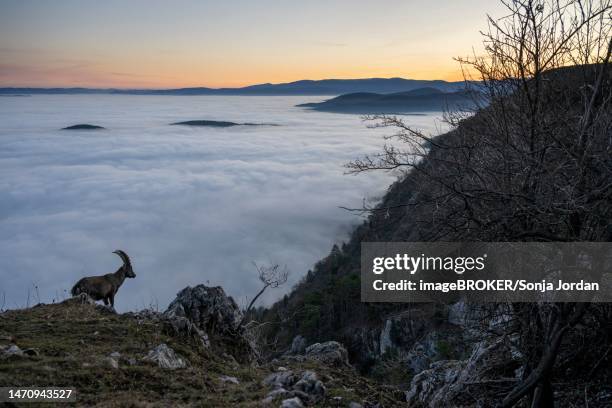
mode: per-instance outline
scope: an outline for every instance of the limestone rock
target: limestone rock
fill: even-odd
[[[147,356],[143,359],[146,361],[151,361],[157,363],[158,366],[162,368],[171,370],[185,368],[187,365],[186,361],[173,350],[164,343],[162,343],[149,352]]]
[[[473,403],[475,395],[479,400],[476,406],[490,406],[495,404],[487,400],[486,390],[477,388],[481,384],[486,384],[487,380],[506,381],[512,384],[518,380],[517,378],[503,378],[502,373],[513,366],[513,358],[511,348],[502,338],[494,341],[482,341],[474,346],[471,356],[466,360],[443,360],[431,364],[429,369],[422,371],[413,378],[410,388],[406,393],[406,399],[409,405],[434,407],[460,405],[464,399]]]
[[[37,350],[29,348],[27,349],[22,349],[14,344],[10,344],[6,346],[0,346],[0,355],[6,357],[14,356],[25,357],[30,357],[39,355]]]
[[[326,389],[323,383],[318,378],[317,374],[313,371],[308,370],[304,371],[299,375],[290,370],[272,373],[263,380],[263,384],[272,388],[263,401],[264,404],[270,404],[275,398],[299,399],[301,403],[305,402],[309,404],[314,404],[321,401],[325,398]]]
[[[348,352],[341,344],[335,341],[330,341],[322,343],[315,343],[305,349],[305,358],[318,361],[330,365],[349,365],[348,358]]]
[[[219,379],[220,381],[225,383],[240,384],[240,381],[235,377],[223,375],[219,377]]]
[[[298,335],[293,338],[293,339],[291,347],[289,354],[295,355],[299,355],[304,354],[304,353],[306,349],[306,340],[303,336],[299,335]]]
[[[235,359],[242,362],[250,362],[258,358],[258,353],[256,345],[241,324],[243,315],[233,298],[227,296],[222,287],[210,287],[203,285],[198,285],[194,287],[187,287],[178,293],[176,299],[172,301],[163,316],[170,321],[174,328],[179,331],[195,332],[201,338],[204,345],[209,346],[209,335],[221,338],[228,350]]]
[[[302,402],[299,397],[296,397],[292,398],[283,400],[281,404],[281,408],[303,408],[304,406]]]

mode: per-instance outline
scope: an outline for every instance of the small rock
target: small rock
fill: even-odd
[[[349,407],[350,408],[363,408],[363,407],[360,403],[354,402],[350,402]]]
[[[287,369],[288,368],[284,367],[281,366],[277,368],[277,371],[281,372],[282,371],[287,371]]]
[[[281,408],[303,408],[304,406],[302,402],[299,397],[296,397],[292,398],[283,400],[281,404]]]
[[[240,384],[240,381],[235,377],[223,375],[219,377],[219,379],[220,381],[226,383]]]
[[[2,350],[3,354],[9,356],[14,355],[21,356],[24,354],[22,350],[16,345],[14,344],[10,344],[12,345],[7,346]]]
[[[177,369],[185,368],[187,364],[185,360],[177,354],[176,354],[174,350],[169,347],[163,342],[154,349],[150,351],[147,356],[142,360],[155,362],[159,367],[172,370]]]
[[[109,356],[110,357],[118,360],[121,356],[121,354],[120,353],[115,351],[116,352],[112,352]]]
[[[26,349],[24,349],[22,350],[23,354],[29,356],[33,357],[34,356],[38,356],[39,354],[37,350],[30,348]]]
[[[112,368],[117,369],[119,368],[118,361],[115,359],[111,357],[107,357],[106,360],[107,362]]]
[[[5,356],[18,356],[22,357],[26,356],[31,357],[39,355],[38,351],[30,348],[24,349],[19,348],[18,346],[14,344],[7,345],[9,346],[0,347],[0,352]]]

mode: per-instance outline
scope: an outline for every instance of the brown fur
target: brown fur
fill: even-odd
[[[120,250],[117,250],[113,252],[122,258],[124,264],[114,273],[110,273],[105,275],[99,276],[86,277],[79,280],[74,286],[71,291],[72,296],[76,296],[82,293],[87,293],[93,300],[102,300],[106,306],[109,304],[114,308],[114,299],[118,290],[126,278],[135,278],[135,273],[133,272],[130,260],[126,253]]]

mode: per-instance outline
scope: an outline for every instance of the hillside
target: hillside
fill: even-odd
[[[463,304],[402,304],[361,302],[360,281],[361,242],[385,241],[612,241],[611,146],[607,136],[610,132],[612,73],[601,66],[585,66],[550,71],[524,88],[513,88],[471,117],[463,117],[449,133],[430,138],[415,131],[393,117],[381,120],[396,137],[386,140],[395,147],[351,163],[348,169],[355,172],[401,168],[406,170],[375,207],[356,210],[368,218],[355,229],[347,242],[333,247],[329,255],[317,263],[293,291],[269,310],[260,312],[258,318],[272,322],[295,317],[267,335],[280,345],[289,344],[297,334],[311,341],[336,340],[346,344],[352,361],[367,375],[410,384],[410,401],[433,407],[462,401],[467,406],[495,406],[528,376],[524,374],[543,359],[545,327],[555,306],[527,304],[492,305],[487,307]],[[564,335],[544,377],[560,406],[580,406],[586,397],[590,406],[610,406],[612,395],[609,347],[612,342],[612,308],[607,304],[590,304],[573,311],[581,316],[580,322],[565,320]],[[594,119],[586,125],[582,119],[589,100]],[[572,305],[561,307],[556,319],[568,319]],[[589,136],[588,147],[577,145],[580,132]],[[576,153],[589,157],[586,168],[576,159]],[[346,98],[360,101],[371,95],[353,95]],[[594,97],[582,90],[595,88],[601,87]],[[535,100],[538,108],[525,108]],[[495,350],[488,357],[484,350]],[[487,316],[473,321],[473,316]],[[585,386],[590,394],[584,397]]]
[[[160,313],[145,310],[137,313],[116,314],[104,307],[76,297],[58,304],[38,305],[29,309],[9,311],[0,314],[0,385],[5,386],[76,387],[78,406],[178,406],[243,407],[279,406],[282,400],[300,395],[311,406],[348,406],[349,401],[363,404],[381,402],[387,406],[402,406],[403,394],[358,375],[351,366],[297,357],[271,361],[246,359],[237,349],[233,340],[220,337],[209,327],[205,342],[178,327],[179,318],[168,319]],[[284,392],[278,392],[277,380],[288,389]],[[222,296],[215,299],[217,305],[228,302]],[[214,313],[217,317],[224,312],[218,308]],[[214,325],[222,326],[222,320],[215,320]],[[302,377],[302,386],[294,385]],[[216,319],[210,310],[209,319]]]
[[[474,107],[473,95],[465,91],[449,92],[444,92],[436,88],[420,88],[409,91],[386,94],[368,93],[363,92],[346,94],[321,102],[300,104],[296,106],[319,111],[341,113],[366,114],[395,114],[433,111],[456,110],[461,109],[466,110]]]

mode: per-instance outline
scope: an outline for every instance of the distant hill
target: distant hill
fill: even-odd
[[[426,87],[404,92],[400,92],[388,94],[370,93],[363,92],[346,94],[318,103],[308,103],[297,105],[299,107],[304,107],[319,111],[360,114],[405,113],[431,111],[438,111],[450,108],[454,109],[463,107],[467,108],[473,106],[473,95],[465,91],[444,92],[438,88]]]
[[[71,88],[0,88],[0,95],[57,94],[115,94],[138,95],[338,95],[359,92],[367,92],[384,94],[410,91],[421,88],[429,87],[445,92],[453,92],[464,88],[464,82],[449,82],[441,80],[417,80],[398,78],[370,78],[366,79],[337,79],[315,80],[303,80],[287,83],[273,84],[267,83],[248,86],[240,88],[213,88],[201,87],[170,89],[119,89]]]

